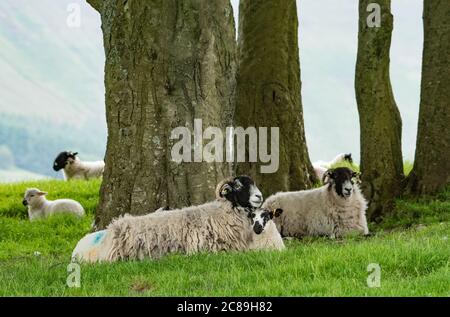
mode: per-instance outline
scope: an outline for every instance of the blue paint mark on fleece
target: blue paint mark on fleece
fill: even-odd
[[[103,231],[100,231],[96,233],[95,232],[94,238],[92,243],[93,245],[100,244],[103,239],[104,238],[106,234],[106,230],[101,230]]]

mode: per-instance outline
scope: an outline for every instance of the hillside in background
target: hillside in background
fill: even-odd
[[[19,180],[30,171],[34,179],[37,175],[58,176],[51,168],[54,157],[62,150],[72,150],[80,152],[80,156],[85,159],[103,159],[106,141],[106,126],[104,110],[104,94],[103,75],[104,55],[99,15],[83,1],[68,1],[42,0],[38,1],[18,0],[2,0],[0,4],[0,98],[0,162],[0,181]],[[80,27],[70,27],[67,21],[72,11],[68,11],[68,3],[78,4],[80,9]]]
[[[63,150],[79,151],[82,159],[103,159],[106,143],[106,133],[103,74],[104,56],[100,17],[84,0],[1,0],[0,8],[0,146],[8,150],[0,151],[0,161],[12,161],[7,170],[0,165],[0,182],[6,181],[6,172],[9,180],[20,179],[28,172],[54,177],[61,177],[51,169],[52,162],[57,153]],[[298,1],[300,55],[302,71],[302,91],[306,135],[311,160],[329,160],[338,152],[353,152],[354,161],[359,162],[359,124],[354,91],[354,71],[357,47],[357,1],[313,0]],[[399,0],[392,3],[395,20],[391,57],[391,73],[395,97],[403,119],[403,153],[405,159],[413,161],[414,155],[420,88],[421,57],[423,36],[422,23],[422,0]],[[80,27],[68,27],[67,20],[71,13],[67,9],[70,4],[80,5]],[[232,0],[237,18],[238,0]]]

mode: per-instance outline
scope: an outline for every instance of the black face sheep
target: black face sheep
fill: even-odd
[[[23,200],[23,205],[28,207],[28,214],[31,221],[36,219],[43,218],[53,215],[58,214],[72,214],[80,217],[84,216],[85,212],[81,204],[74,200],[68,199],[60,199],[53,201],[48,200],[44,197],[48,194],[35,188],[31,188],[26,190]]]
[[[54,161],[53,166],[54,171],[58,171],[63,170],[64,174],[64,178],[67,180],[74,179],[81,179],[88,180],[92,178],[98,178],[102,177],[105,165],[104,161],[86,162],[81,160],[77,157],[78,153],[76,152],[64,151],[59,154]]]
[[[167,211],[162,211],[142,216],[134,216],[126,215],[115,220],[103,231],[87,235],[80,240],[73,252],[72,258],[88,262],[151,258],[156,259],[170,253],[190,254],[207,251],[215,252],[225,250],[248,250],[252,237],[252,232],[248,213],[259,207],[262,203],[262,195],[251,178],[244,176],[225,179],[216,188],[216,200],[205,204]]]
[[[351,153],[345,154],[346,153],[342,153],[337,155],[332,160],[328,162],[322,161],[317,161],[313,163],[313,167],[316,175],[318,179],[322,179],[325,172],[329,169],[333,167],[333,165],[343,162],[346,162],[353,163],[353,161]]]
[[[360,191],[358,185],[355,181],[356,174],[348,168],[343,167],[329,170],[325,173],[323,181],[325,185],[315,189],[291,192],[280,192],[269,197],[263,205],[264,208],[274,209],[279,208],[283,209],[283,214],[275,220],[282,236],[292,237],[313,236],[319,236],[323,235],[331,237],[340,237],[346,234],[354,231],[363,234],[368,234],[368,230],[366,216],[367,203]]]

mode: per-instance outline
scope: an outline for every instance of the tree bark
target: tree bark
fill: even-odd
[[[389,68],[390,61],[389,55],[393,25],[393,17],[390,10],[390,0],[380,0],[375,2],[381,6],[381,22],[380,27],[369,27],[367,20],[370,13],[367,9],[372,0],[359,0],[359,22],[358,51],[356,69],[355,87],[360,121],[362,188],[365,196],[369,201],[368,215],[370,219],[375,220],[393,209],[394,199],[402,193],[403,167],[401,144],[401,134],[402,124],[400,114],[395,102],[390,81]]]
[[[315,180],[315,176],[309,157],[305,137],[301,96],[301,88],[298,37],[298,20],[295,0],[241,0],[239,15],[238,62],[237,90],[235,116],[235,126],[248,127],[279,127],[279,167],[276,173],[260,173],[260,167],[268,164],[259,162],[246,162],[237,164],[237,174],[249,174],[254,178],[261,189],[265,197],[278,191],[284,191],[304,189],[310,187]],[[245,149],[248,153],[248,144]]]
[[[425,0],[423,17],[424,25],[424,42],[422,72],[421,97],[415,158],[414,166],[409,178],[408,189],[410,193],[419,195],[436,193],[450,183],[450,51],[450,0]]]
[[[235,32],[233,14],[229,0],[202,1],[196,0],[153,0],[143,1],[89,0],[101,15],[106,59],[105,71],[106,105],[108,132],[105,170],[96,220],[97,228],[103,228],[109,224],[111,219],[125,213],[136,214],[149,213],[162,206],[178,207],[201,203],[213,199],[216,184],[229,173],[226,163],[186,162],[178,164],[171,160],[171,147],[180,140],[170,138],[173,128],[187,126],[192,132],[195,118],[203,119],[203,127],[212,126],[222,128],[231,124],[235,81]]]

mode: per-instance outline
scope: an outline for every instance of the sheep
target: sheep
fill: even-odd
[[[63,168],[64,176],[65,180],[77,179],[81,179],[88,180],[92,178],[98,178],[102,177],[104,171],[105,165],[104,161],[100,161],[90,162],[81,161],[77,156],[78,152],[73,153],[69,151],[64,151],[59,154],[54,161],[53,166],[54,171],[59,171]]]
[[[353,163],[353,161],[351,153],[345,154],[346,153],[342,153],[335,156],[335,158],[328,162],[321,161],[317,161],[313,163],[313,167],[316,175],[318,179],[322,179],[326,171],[331,168],[336,164],[347,161],[347,162],[352,163]]]
[[[253,212],[249,213],[249,217],[252,221],[252,225],[251,230],[253,230],[252,237],[248,246],[248,250],[284,250],[285,246],[283,240],[274,223],[272,220],[273,217],[278,217],[281,213],[281,209],[277,209],[277,211],[270,211],[267,209],[258,209]],[[79,241],[72,254],[73,261],[83,261],[91,263],[106,261],[108,260],[109,253],[113,246],[113,234],[111,234],[109,230],[101,230],[87,235]],[[152,214],[154,216],[158,213],[170,211],[160,208]]]
[[[216,200],[205,204],[167,211],[162,211],[141,216],[125,215],[115,220],[107,227],[105,232],[87,235],[79,241],[72,254],[72,260],[91,262],[104,261],[112,262],[120,260],[149,258],[156,259],[170,253],[180,253],[188,255],[206,251],[216,252],[224,250],[233,250],[240,251],[248,249],[252,239],[252,231],[248,214],[261,206],[263,199],[261,192],[254,183],[252,179],[246,176],[240,176],[232,178],[228,178],[218,184],[216,191]],[[96,242],[94,251],[89,248]]]
[[[36,188],[31,188],[26,190],[22,203],[28,208],[28,214],[30,221],[37,219],[44,218],[56,214],[72,214],[82,218],[85,214],[85,212],[81,204],[74,200],[68,199],[60,199],[53,201],[47,200],[45,197],[48,193],[40,190]]]
[[[366,215],[367,203],[360,190],[358,185],[352,180],[358,175],[350,169],[342,166],[341,168],[331,169],[326,172],[323,178],[324,186],[315,189],[289,192],[279,192],[269,197],[263,204],[263,208],[273,209],[278,208],[283,209],[283,213],[280,217],[275,219],[277,227],[283,237],[293,237],[300,238],[304,236],[320,236],[324,235],[331,238],[342,237],[351,232],[357,232],[366,235],[369,233],[367,225]]]
[[[249,213],[248,215],[251,220],[252,227],[254,232],[251,243],[249,247],[250,250],[283,250],[285,247],[282,239],[280,234],[273,221],[272,222],[273,218],[281,216],[282,209],[271,210],[262,208],[259,208],[254,211]],[[155,213],[161,213],[170,211],[169,207],[162,207],[155,211]]]
[[[265,208],[260,208],[251,213],[250,211],[249,215],[254,233],[252,240],[249,247],[250,250],[284,250],[285,246],[282,238],[273,220],[274,218],[278,217],[282,214],[283,210],[281,209],[270,210]]]

